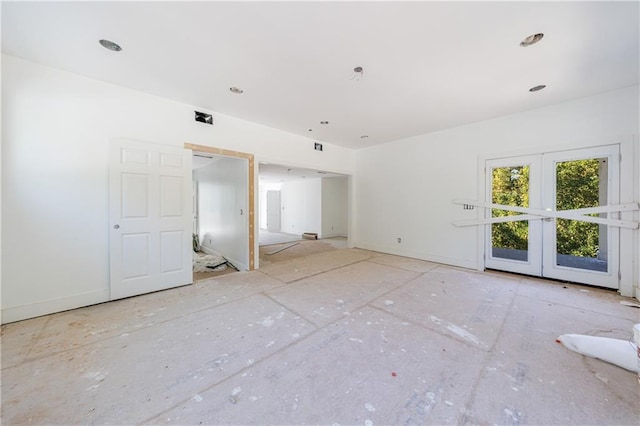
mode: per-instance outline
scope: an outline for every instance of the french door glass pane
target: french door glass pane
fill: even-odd
[[[529,207],[529,165],[525,166],[501,167],[492,169],[492,203],[512,206]],[[529,231],[528,221],[513,221],[515,222],[495,223],[491,225],[492,257],[520,261],[528,261]],[[520,213],[492,208],[492,217],[498,217],[519,215]]]
[[[556,211],[594,207],[607,204],[608,171],[606,158],[568,161],[556,163]],[[607,251],[607,226],[581,221],[565,219],[556,219],[556,265],[561,266],[603,272],[608,272]],[[593,214],[592,216],[608,217],[604,214]]]

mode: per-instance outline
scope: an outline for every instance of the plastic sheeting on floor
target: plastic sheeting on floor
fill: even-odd
[[[563,344],[566,348],[578,353],[594,358],[600,359],[636,373],[639,371],[638,355],[638,350],[636,344],[630,341],[603,337],[573,334],[565,334],[558,337],[557,341]]]
[[[193,252],[193,272],[204,272],[221,271],[226,269],[227,267],[226,263],[227,261],[222,255],[218,254],[208,254],[200,252]]]

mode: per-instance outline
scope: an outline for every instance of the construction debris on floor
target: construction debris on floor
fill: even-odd
[[[637,425],[640,412],[637,375],[609,363],[570,351],[554,341],[560,335],[569,333],[629,340],[640,310],[618,303],[633,300],[618,296],[615,292],[564,284],[496,272],[485,273],[358,249],[334,249],[267,265],[255,271],[230,274],[187,286],[19,322],[2,326],[2,397],[1,419],[3,424],[340,424],[344,425],[437,424]],[[297,246],[270,257],[284,255]]]
[[[221,255],[217,253],[213,254],[208,254],[201,252],[193,252],[193,272],[197,273],[202,272],[222,271],[229,267],[237,271],[238,269],[230,262]]]
[[[273,255],[290,248],[295,246],[299,244],[297,241],[293,243],[284,244],[280,245],[276,245],[276,247],[267,252],[263,253],[266,255]]]
[[[193,252],[193,272],[206,272],[226,270],[227,266],[227,260],[222,256],[218,254],[214,255],[210,255],[202,252]]]
[[[636,343],[630,340],[616,339],[605,337],[589,336],[574,334],[565,334],[558,337],[557,342],[562,344],[568,349],[583,355],[602,360],[636,373],[640,372],[640,354]],[[640,323],[636,327],[640,330]]]

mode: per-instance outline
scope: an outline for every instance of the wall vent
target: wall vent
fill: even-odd
[[[212,125],[213,123],[212,115],[206,113],[195,111],[195,121],[197,122],[201,122],[203,123]]]

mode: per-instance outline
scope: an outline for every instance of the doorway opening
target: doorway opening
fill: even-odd
[[[185,148],[190,149],[193,153],[194,164],[193,173],[193,227],[194,265],[206,272],[200,273],[194,272],[194,281],[213,276],[226,266],[226,272],[233,270],[251,270],[255,269],[254,228],[254,166],[253,155],[244,153],[197,145],[185,144]],[[212,272],[206,270],[211,266]]]
[[[325,246],[326,250],[347,247],[349,207],[349,176],[325,171],[265,163],[260,163],[258,171],[259,205],[259,240],[261,264],[267,264],[280,258],[289,258],[299,251],[308,254],[310,250],[319,250]],[[310,235],[313,240],[304,239]]]

